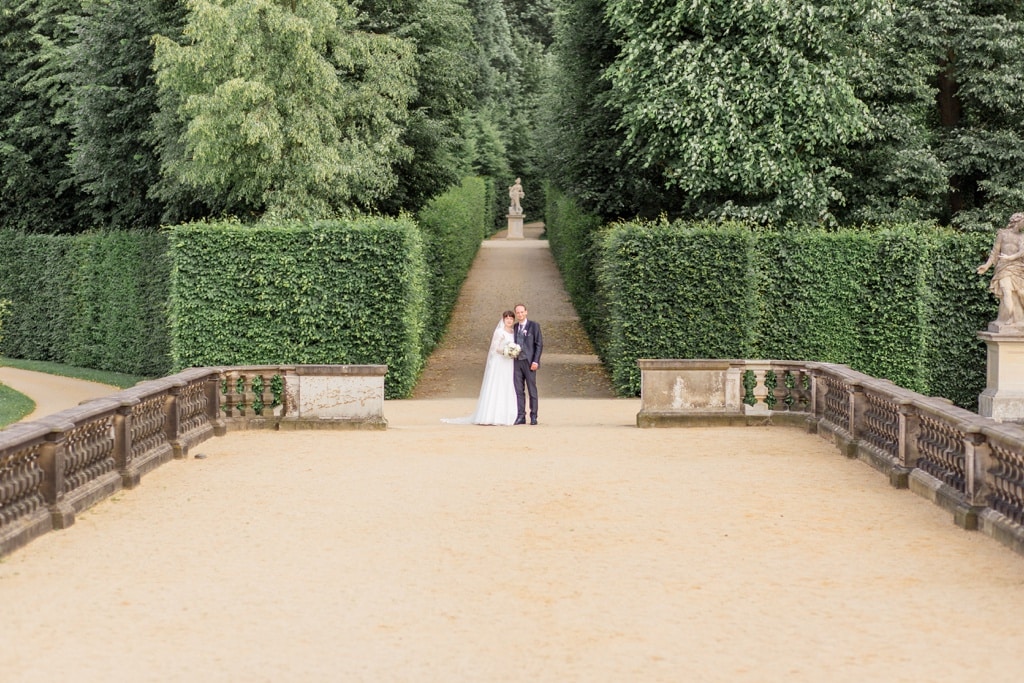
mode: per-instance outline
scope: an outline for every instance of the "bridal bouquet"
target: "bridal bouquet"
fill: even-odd
[[[517,358],[521,351],[521,346],[513,342],[507,343],[502,352],[504,357],[513,359]]]

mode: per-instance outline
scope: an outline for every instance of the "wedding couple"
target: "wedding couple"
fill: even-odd
[[[528,320],[528,312],[524,304],[517,304],[512,311],[505,311],[492,336],[476,411],[469,417],[443,420],[450,423],[496,425],[513,425],[526,424],[527,412],[526,399],[529,395],[529,421],[532,426],[537,424],[537,397],[536,376],[543,345],[540,327],[536,322]]]

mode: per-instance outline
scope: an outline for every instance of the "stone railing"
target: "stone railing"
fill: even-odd
[[[950,511],[956,524],[967,529],[978,529],[1024,555],[1024,427],[987,418],[955,406],[946,399],[924,396],[836,364],[806,362],[730,360],[640,360],[642,395],[637,421],[639,427],[783,424],[802,427],[833,442],[845,456],[860,458],[888,476],[892,486],[908,488]]]
[[[134,488],[146,473],[174,458],[185,458],[192,446],[233,429],[387,428],[383,414],[385,366],[256,366],[191,369],[166,378],[143,382],[134,387],[31,422],[18,423],[0,431],[0,557],[45,532],[73,525],[75,514],[123,488]]]

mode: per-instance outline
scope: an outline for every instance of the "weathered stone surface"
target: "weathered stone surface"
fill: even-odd
[[[987,344],[987,364],[986,387],[979,397],[979,414],[1003,422],[1024,422],[1024,334],[1018,332],[980,332],[977,336]]]
[[[524,215],[522,214],[515,215],[510,213],[508,216],[508,227],[506,239],[512,240],[514,239],[519,240],[524,239],[524,232],[523,228],[524,222]]]

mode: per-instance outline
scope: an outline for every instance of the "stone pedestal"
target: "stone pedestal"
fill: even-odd
[[[988,332],[979,332],[977,337],[987,344],[987,364],[986,387],[979,397],[979,414],[1003,422],[1024,422],[1024,330],[1015,329],[1011,331]]]
[[[516,214],[510,213],[507,215],[508,223],[507,239],[524,239],[523,225],[524,223],[524,214],[522,213]]]

